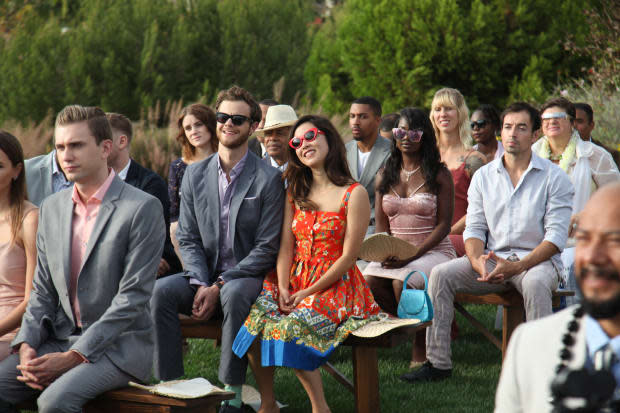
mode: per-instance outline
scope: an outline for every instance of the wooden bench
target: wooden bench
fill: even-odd
[[[333,366],[327,363],[321,367],[353,393],[355,401],[355,412],[360,413],[380,413],[379,378],[377,348],[391,348],[407,341],[419,330],[429,326],[430,322],[413,326],[400,327],[375,338],[362,338],[351,335],[346,339],[343,345],[352,347],[353,359],[353,383]],[[217,340],[221,339],[221,320],[199,321],[180,315],[182,334],[186,338],[197,338]]]
[[[510,337],[519,324],[523,322],[525,318],[525,311],[523,299],[521,295],[515,288],[503,293],[480,295],[457,293],[455,298],[454,307],[460,313],[495,346],[502,351],[502,361],[504,357]],[[478,320],[465,309],[462,304],[480,304],[503,305],[502,341],[501,341]],[[574,291],[564,290],[555,290],[552,296],[552,304],[553,308],[559,308],[561,297],[574,296]]]
[[[109,391],[88,402],[83,409],[83,413],[145,413],[149,412],[160,413],[216,413],[219,409],[220,405],[222,401],[234,398],[234,393],[219,394],[193,399],[177,399],[168,397],[164,397],[152,394],[144,390],[131,387],[126,387],[120,389]],[[18,404],[17,409],[37,411],[37,407],[35,399]]]

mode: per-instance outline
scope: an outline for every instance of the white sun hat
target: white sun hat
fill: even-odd
[[[293,107],[286,105],[275,105],[269,107],[266,115],[265,122],[263,129],[258,130],[257,133],[262,133],[269,130],[285,127],[291,126],[295,124],[298,118]]]

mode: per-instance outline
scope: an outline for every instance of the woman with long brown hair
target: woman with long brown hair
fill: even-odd
[[[184,108],[181,112],[177,121],[178,131],[176,138],[182,149],[182,156],[171,162],[168,177],[168,188],[170,203],[170,230],[171,238],[179,259],[181,259],[178,249],[178,243],[175,236],[180,210],[180,192],[183,176],[188,165],[202,160],[217,152],[218,142],[216,135],[216,123],[215,112],[209,107],[200,103],[194,103]]]
[[[10,354],[10,343],[20,325],[30,295],[36,262],[36,235],[38,219],[36,207],[27,200],[23,152],[18,140],[12,135],[5,131],[0,131],[0,361]]]
[[[235,339],[232,350],[240,357],[247,353],[261,393],[261,413],[278,412],[273,391],[274,366],[292,367],[309,396],[313,413],[324,413],[330,411],[324,396],[321,378],[318,367],[327,361],[334,349],[345,340],[349,333],[367,323],[379,310],[367,285],[356,266],[356,262],[370,218],[370,206],[366,190],[352,179],[347,164],[344,145],[337,131],[327,119],[309,115],[299,119],[292,129],[289,144],[289,166],[283,177],[288,181],[288,201],[286,206],[276,270],[267,275],[261,294],[251,309],[248,318]]]

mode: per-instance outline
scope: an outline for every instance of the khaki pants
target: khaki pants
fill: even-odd
[[[527,321],[543,317],[552,313],[552,292],[558,287],[558,275],[551,261],[545,261],[520,274],[514,276],[502,284],[493,284],[477,281],[479,274],[473,270],[468,258],[465,256],[436,266],[432,271],[429,282],[429,293],[434,309],[434,316],[431,327],[427,328],[427,357],[434,367],[442,369],[452,369],[450,341],[450,328],[454,315],[454,299],[457,292],[482,295],[490,293],[496,293],[506,291],[513,285],[523,296]],[[496,263],[488,260],[487,269],[490,273],[495,267]]]

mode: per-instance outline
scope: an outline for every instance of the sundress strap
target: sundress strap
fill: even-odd
[[[351,185],[348,188],[343,196],[343,198],[341,202],[339,213],[342,214],[346,215],[348,206],[348,202],[352,191],[356,186],[360,185],[360,184],[356,182]]]

